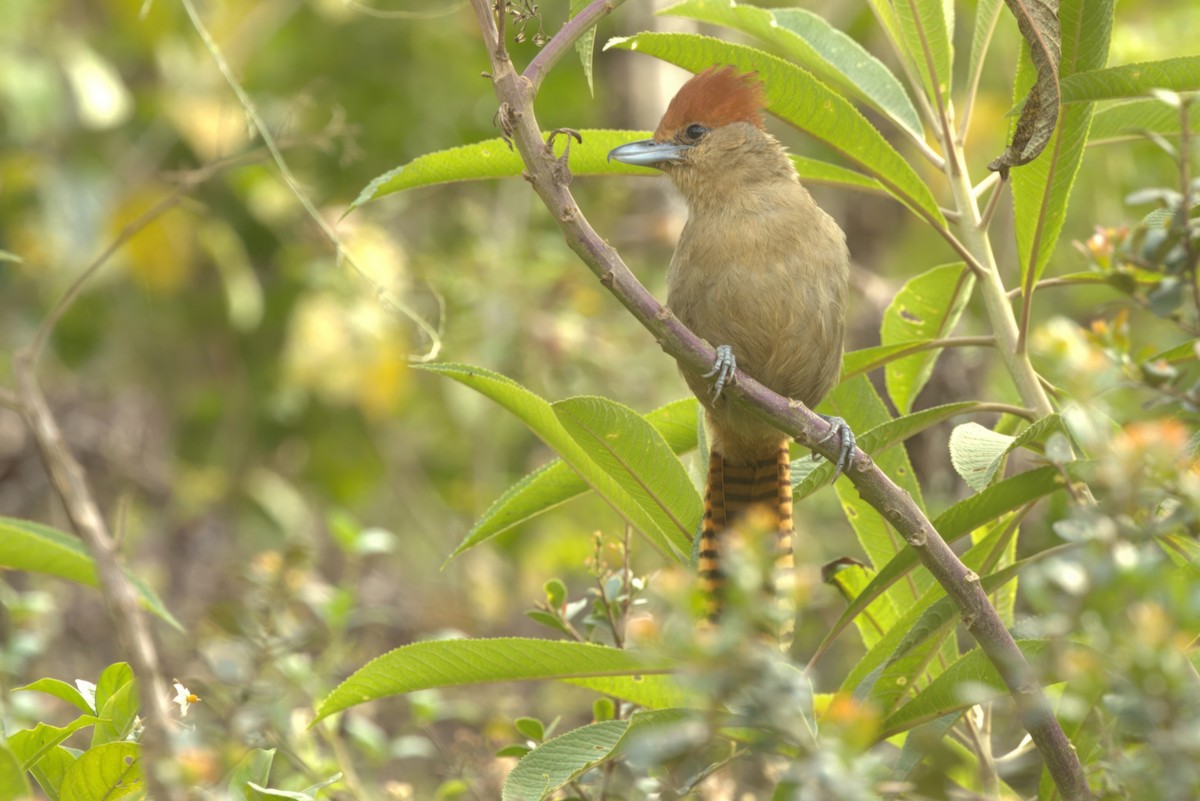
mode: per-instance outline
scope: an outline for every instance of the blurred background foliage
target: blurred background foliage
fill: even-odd
[[[588,585],[593,532],[620,540],[621,521],[595,498],[577,500],[443,566],[446,557],[492,499],[550,454],[515,420],[464,388],[410,368],[410,359],[430,354],[506,373],[549,399],[600,393],[645,412],[687,393],[672,364],[577,262],[523,181],[443,186],[390,197],[340,218],[370,179],[423,153],[494,136],[494,103],[471,9],[457,0],[205,2],[199,12],[278,141],[305,194],[342,238],[360,272],[343,262],[281,177],[180,5],[169,1],[6,0],[0,7],[0,247],[20,260],[0,262],[0,375],[72,281],[122,230],[170,192],[185,188],[184,200],[121,247],[58,323],[41,375],[70,443],[86,467],[133,568],[157,588],[189,633],[161,632],[167,669],[201,695],[188,763],[197,779],[214,780],[249,746],[280,746],[301,778],[350,761],[394,797],[490,793],[509,764],[490,755],[514,736],[509,722],[517,714],[588,716],[586,692],[523,686],[481,696],[429,693],[355,709],[328,743],[302,733],[311,704],[349,671],[392,646],[442,633],[539,635],[522,613],[543,598],[542,582],[561,575],[577,597]],[[1110,394],[1105,371],[1121,362],[1105,332],[1124,324],[1120,348],[1138,358],[1182,341],[1177,328],[1150,315],[1116,323],[1123,296],[1102,285],[1059,290],[1035,307],[1035,362],[1052,380],[1104,399],[1114,420],[1141,424],[1119,443],[1132,467],[1101,480],[1133,512],[1147,502],[1132,489],[1142,471],[1180,471],[1169,443],[1190,438],[1193,420],[1176,429],[1145,410],[1145,387]],[[95,592],[13,573],[0,582],[0,682],[5,690],[44,675],[91,678],[121,653]],[[876,344],[881,311],[907,278],[953,256],[890,200],[818,190],[819,199],[845,226],[856,265],[849,350]],[[652,128],[684,73],[634,53],[597,52],[594,98],[576,60],[564,59],[542,88],[539,112],[544,126]],[[1086,269],[1089,258],[1070,242],[1142,218],[1123,199],[1137,188],[1176,185],[1176,165],[1150,142],[1091,148],[1050,275]],[[578,179],[574,185],[586,213],[658,295],[684,210],[657,181]],[[1111,64],[1191,54],[1200,5],[1172,0],[1123,0],[1118,9]],[[66,525],[21,420],[0,412],[0,514]],[[1002,150],[1019,38],[1004,16],[968,134],[973,170]],[[1144,587],[1102,584],[1086,606],[1103,624],[1135,605],[1132,661],[1177,627],[1157,624],[1181,589],[1140,572]],[[948,350],[917,406],[1008,394],[1005,380],[984,351]],[[830,559],[858,553],[828,491],[799,508],[801,561],[813,572]],[[949,467],[946,426],[914,439],[909,449],[934,511],[968,492]],[[891,62],[866,3],[804,2]],[[1059,612],[1068,631],[1078,622],[1060,599],[1081,589],[1050,573],[1034,578],[1022,614]],[[631,2],[600,24],[598,42],[655,25],[686,25]],[[843,607],[835,590],[816,590],[800,631],[801,648],[814,642]],[[545,2],[513,55],[531,59],[536,31],[555,32],[567,15],[566,2]],[[10,722],[54,718],[31,698],[2,694]],[[859,648],[847,639],[823,667],[836,680]],[[441,331],[436,344],[388,300],[397,299]],[[774,130],[796,152],[822,157],[820,148],[778,125]],[[959,4],[958,50],[968,49],[973,2]],[[644,547],[633,554],[640,575],[666,566]],[[986,322],[967,313],[961,332],[983,334]],[[992,239],[1012,242],[1003,207]]]

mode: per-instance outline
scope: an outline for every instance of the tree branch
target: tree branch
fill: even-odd
[[[1013,696],[1025,724],[1065,800],[1088,799],[1088,790],[1078,758],[1055,716],[1033,672],[980,585],[979,578],[960,561],[913,500],[877,467],[866,453],[857,450],[854,467],[846,474],[863,497],[898,530],[960,610],[963,622],[982,647]],[[497,31],[489,0],[472,0],[492,64],[492,78],[499,105],[500,128],[510,135],[526,166],[526,177],[558,223],[569,246],[640,323],[652,333],[665,352],[693,371],[706,371],[715,359],[715,351],[687,328],[642,286],[618,255],[591,227],[568,190],[569,172],[542,138],[533,107],[535,85],[515,70]],[[827,458],[836,457],[836,436],[828,442],[821,441],[831,426],[798,401],[783,398],[739,370],[736,382],[727,390],[728,401],[744,407]]]
[[[530,81],[535,94],[540,87],[542,81],[557,61],[574,45],[577,40],[601,19],[622,4],[626,0],[595,0],[567,22],[564,26],[541,50],[525,69],[523,76]]]
[[[136,590],[120,565],[116,547],[87,483],[83,469],[70,451],[34,374],[36,352],[31,347],[15,355],[14,370],[22,412],[32,433],[51,481],[75,530],[85,542],[94,561],[101,593],[138,682],[138,695],[143,714],[144,730],[139,742],[142,750],[140,761],[148,796],[166,801],[181,801],[183,796],[176,782],[159,775],[158,769],[174,762],[165,758],[171,754],[171,710],[167,684],[161,672],[158,654]]]

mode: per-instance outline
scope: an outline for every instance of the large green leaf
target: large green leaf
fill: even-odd
[[[60,789],[60,801],[112,801],[132,795],[144,793],[145,789],[141,775],[139,746],[135,743],[120,742],[102,745],[90,748],[71,764],[64,777]]]
[[[1016,236],[1021,267],[1023,293],[1028,297],[1042,275],[1058,241],[1065,218],[1068,202],[1081,161],[1092,117],[1092,104],[1075,104],[1062,109],[1056,129],[1046,149],[1040,157],[1012,172]],[[1114,0],[1062,0],[1059,13],[1062,32],[1062,53],[1060,76],[1064,77],[1103,66],[1106,59],[1110,40]],[[1015,85],[1016,97],[1020,97],[1034,82],[1033,68],[1023,59]]]
[[[24,770],[9,746],[5,744],[0,744],[0,798],[9,799],[23,799],[30,797],[30,791]]]
[[[71,704],[85,714],[91,714],[95,712],[94,704],[87,699],[76,687],[60,680],[51,678],[44,678],[30,684],[15,688],[13,691],[27,691],[42,692],[58,698]]]
[[[855,665],[843,682],[841,690],[863,700],[869,700],[885,714],[894,709],[913,689],[929,663],[959,621],[960,614],[941,586],[933,585],[928,588],[917,601],[905,608],[896,623]],[[1002,520],[992,525],[986,535],[962,556],[963,563],[978,574],[987,574],[999,561],[1005,546],[1015,535],[1015,529]]]
[[[1015,510],[1063,487],[1064,479],[1056,466],[1049,466],[1025,472],[1002,481],[953,505],[933,521],[934,528],[946,542],[951,543],[1004,514]],[[911,571],[920,561],[914,548],[905,548],[878,570],[873,580],[847,608],[827,634],[817,652],[823,652],[856,616],[862,613],[873,600],[889,590],[896,582]],[[1081,463],[1073,463],[1066,466],[1068,474],[1083,470]]]
[[[50,750],[32,767],[30,771],[42,789],[51,801],[59,801],[61,786],[66,774],[77,758],[76,754],[64,746],[60,745]]]
[[[899,154],[850,102],[798,67],[760,50],[694,34],[672,33],[642,33],[626,38],[610,40],[606,47],[618,47],[646,53],[695,72],[715,64],[729,64],[745,71],[757,71],[763,82],[768,110],[835,149],[875,178],[896,197],[920,215],[940,225],[944,224],[944,218],[931,191],[905,159]]]
[[[444,375],[472,388],[495,401],[515,415],[548,445],[627,521],[646,536],[655,547],[681,564],[687,564],[690,545],[688,537],[671,527],[661,527],[658,519],[648,513],[603,469],[594,462],[560,422],[550,403],[505,376],[481,368],[449,363],[419,366],[424,370]]]
[[[51,751],[80,729],[94,725],[101,720],[93,715],[81,715],[65,727],[57,727],[42,723],[37,724],[33,729],[18,731],[9,735],[7,744],[20,763],[22,770],[29,770]]]
[[[1096,66],[1089,66],[1069,74],[1065,74],[1060,83],[1063,104],[1086,103],[1101,100],[1131,98],[1146,96],[1151,89],[1164,89],[1180,92],[1200,90],[1200,56],[1189,56],[1167,60],[1131,64],[1101,69]],[[1106,10],[1102,8],[1089,8],[1088,14],[1105,14]]]
[[[897,710],[884,721],[882,738],[901,732],[955,711],[975,705],[981,701],[979,693],[981,688],[991,689],[997,697],[1007,696],[1008,690],[989,659],[980,649],[974,649],[959,659],[910,702]],[[1017,645],[1028,660],[1037,661],[1052,645],[1046,641],[1025,639],[1017,641]]]
[[[982,72],[984,59],[995,31],[1000,15],[1002,4],[1001,0],[980,0],[976,9],[968,67],[968,75],[971,81],[977,81]]]
[[[887,346],[917,340],[939,339],[948,336],[957,324],[974,285],[974,278],[962,262],[936,267],[909,280],[884,311],[880,330],[881,346]],[[929,379],[941,350],[929,350],[887,363],[885,370],[885,380],[889,395],[901,415],[910,412],[914,401]]]
[[[350,206],[350,211],[369,201],[397,192],[452,182],[517,177],[523,173],[524,165],[519,154],[500,137],[423,155],[374,179]],[[657,176],[659,171],[607,159],[608,152],[615,146],[651,137],[651,132],[640,131],[586,129],[579,132],[583,142],[571,141],[567,165],[576,176],[625,175]],[[791,156],[799,175],[806,183],[829,185],[887,195],[887,190],[873,178],[843,167],[811,158]],[[554,145],[561,155],[567,139],[562,136]]]
[[[733,4],[725,0],[685,0],[658,12],[732,28],[755,37],[784,57],[802,67],[848,96],[866,103],[918,139],[924,136],[919,116],[901,83],[891,71],[854,40],[814,13],[798,8],[765,9],[743,4]]]
[[[665,532],[674,529],[681,541],[687,542],[698,529],[703,512],[703,504],[683,465],[668,443],[646,420],[631,409],[608,399],[594,396],[567,399],[552,404],[552,408],[563,426],[596,464],[618,483]]]
[[[887,596],[879,596],[854,621],[865,646],[869,651],[892,628],[899,617],[899,612]],[[831,565],[826,566],[823,572],[825,582],[835,586],[848,602],[852,602],[870,582],[875,572],[867,566],[847,559],[843,559]]]
[[[538,515],[587,492],[589,485],[559,457],[520,479],[488,508],[448,559],[453,558],[473,547]],[[697,402],[695,398],[687,398],[673,402],[646,414],[645,419],[665,440],[674,453],[683,453],[695,449],[697,445]]]
[[[834,485],[844,513],[852,526],[862,547],[874,565],[886,564],[906,543],[881,513],[863,500],[848,478],[842,477]],[[872,429],[890,422],[891,418],[883,401],[864,375],[839,384],[820,407],[823,411],[844,418],[855,430]],[[877,466],[887,474],[923,508],[921,492],[905,449],[898,447],[872,452],[871,456]],[[896,587],[888,594],[897,608],[905,608],[919,593],[914,582],[904,587]]]
[[[910,62],[920,76],[927,96],[932,106],[937,107],[938,96],[946,103],[950,96],[953,58],[951,35],[953,28],[953,4],[938,0],[894,0],[893,5],[902,40]]]
[[[623,650],[592,644],[516,638],[420,642],[400,647],[369,662],[336,687],[319,705],[314,722],[357,704],[381,698],[430,688],[523,680],[558,680],[586,687],[600,686],[599,690],[642,705],[645,695],[661,701],[664,684],[671,683],[667,675],[677,666]],[[687,703],[682,691],[676,689],[674,701]]]
[[[55,576],[93,587],[98,586],[94,562],[83,543],[76,537],[35,522],[0,517],[0,567]],[[135,576],[127,572],[127,576],[138,592],[142,606],[178,630],[184,630],[152,590]]]
[[[1097,145],[1143,138],[1143,132],[1151,132],[1166,135],[1178,135],[1181,130],[1181,111],[1155,98],[1148,98],[1108,105],[1094,112],[1088,145]],[[1188,107],[1190,124],[1200,127],[1200,103],[1193,103]]]

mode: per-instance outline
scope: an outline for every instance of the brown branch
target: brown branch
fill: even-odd
[[[118,634],[123,653],[127,654],[138,683],[139,702],[143,711],[144,730],[140,739],[142,772],[148,796],[165,801],[182,801],[183,795],[174,781],[163,781],[155,768],[166,763],[171,751],[171,709],[167,684],[161,672],[156,647],[136,590],[120,564],[116,547],[88,485],[83,469],[68,447],[34,373],[36,352],[31,347],[15,355],[14,370],[23,414],[32,433],[52,484],[63,504],[74,529],[82,538],[93,558],[100,590]]]
[[[1023,721],[1065,800],[1073,801],[1090,797],[1079,760],[1053,713],[1036,677],[975,576],[956,556],[911,497],[890,480],[861,449],[848,476],[862,496],[898,530],[959,609],[964,623],[979,643],[1012,694]],[[655,336],[662,349],[690,371],[706,371],[715,359],[714,350],[688,329],[641,285],[619,256],[589,225],[568,189],[569,176],[542,137],[533,109],[534,85],[515,70],[498,33],[489,0],[472,0],[492,64],[491,76],[500,106],[501,126],[510,133],[526,167],[526,177],[561,228],[568,245],[642,325]],[[739,371],[734,385],[727,390],[730,402],[743,406],[828,459],[836,456],[836,439],[821,441],[831,430],[828,424],[799,402],[783,398]]]
[[[543,79],[553,66],[575,43],[584,34],[595,25],[598,21],[621,5],[626,0],[595,0],[567,22],[564,26],[541,50],[526,68],[523,74],[531,83],[535,94]]]

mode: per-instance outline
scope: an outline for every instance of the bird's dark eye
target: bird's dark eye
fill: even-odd
[[[688,140],[695,141],[699,140],[703,135],[707,133],[708,129],[700,124],[691,124],[685,131],[685,135]]]

